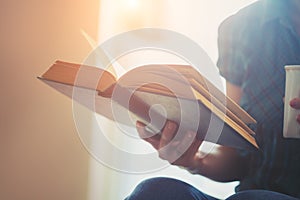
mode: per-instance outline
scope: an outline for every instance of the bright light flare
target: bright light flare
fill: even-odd
[[[133,9],[137,8],[139,3],[138,0],[125,0],[128,2],[128,6]]]

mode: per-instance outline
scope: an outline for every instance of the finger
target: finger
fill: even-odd
[[[290,105],[291,107],[296,109],[300,109],[300,98],[295,98],[290,101]]]
[[[196,138],[195,139],[191,145],[191,148],[189,149],[188,150],[190,154],[195,156],[196,154],[199,150],[200,145],[202,144],[202,140],[200,140]]]
[[[196,133],[191,131],[190,131],[186,132],[186,133],[181,141],[181,142],[177,147],[177,151],[182,153],[181,154],[181,155],[185,153],[185,152],[193,146],[191,146],[195,140]]]
[[[177,145],[181,142],[179,141],[175,141],[173,140],[175,136],[177,131],[177,127],[178,127],[176,123],[172,121],[167,121],[163,129],[161,134],[161,138],[159,146],[159,156],[161,159],[169,161],[171,163],[179,157],[175,156],[178,154],[173,150],[176,150]]]
[[[158,134],[153,135],[153,133],[146,130],[146,125],[139,121],[136,122],[136,127],[139,135],[141,138],[149,143],[156,149],[160,148],[159,147],[160,141],[160,135]]]
[[[175,122],[171,121],[167,121],[162,131],[161,136],[160,144],[159,148],[161,148],[165,146],[170,143],[170,142],[174,137],[176,135],[177,129],[177,124]]]
[[[191,131],[190,131],[186,133],[185,133],[183,138],[179,141],[177,139],[175,140],[173,139],[168,145],[164,147],[159,150],[159,155],[161,159],[167,160],[172,164],[187,167],[185,166],[190,166],[191,163],[193,163],[193,160],[202,142],[200,140],[196,139],[196,133]]]

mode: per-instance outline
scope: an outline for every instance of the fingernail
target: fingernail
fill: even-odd
[[[295,107],[297,104],[298,103],[294,100],[296,99],[292,99],[290,102],[290,106],[293,107]]]
[[[296,107],[296,102],[292,100],[290,102],[290,106],[294,107],[295,105]]]
[[[142,122],[138,121],[137,120],[136,125],[138,128],[143,128],[145,126]]]

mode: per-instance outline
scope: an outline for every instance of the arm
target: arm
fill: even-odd
[[[199,147],[202,142],[194,137],[196,133],[192,132],[187,132],[182,140],[178,141],[172,140],[176,133],[177,126],[174,122],[168,121],[165,126],[160,135],[156,135],[151,137],[147,137],[150,133],[145,130],[145,126],[141,123],[137,123],[137,129],[141,137],[152,145],[156,149],[158,150],[159,156],[163,159],[168,160],[172,164],[185,167],[191,172],[196,174],[200,174],[214,180],[224,182],[236,180],[240,180],[245,174],[247,167],[247,161],[242,158],[235,149],[223,146],[216,146],[217,149],[213,152],[204,156],[204,154],[198,151]],[[241,89],[238,87],[231,84],[227,84],[228,94],[235,100],[239,101],[241,94]],[[187,150],[178,155],[178,146],[186,141],[191,142],[191,144]],[[188,138],[193,138],[193,141],[188,141]]]

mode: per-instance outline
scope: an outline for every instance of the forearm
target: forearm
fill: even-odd
[[[189,171],[194,174],[199,174],[216,181],[222,182],[226,182],[240,180],[246,175],[247,169],[249,159],[240,156],[237,150],[229,147],[219,146],[215,152],[208,154],[203,157],[200,155],[198,159],[196,159],[192,166],[189,169]]]
[[[196,158],[195,161],[192,172],[195,173],[200,174],[216,181],[225,182],[231,181],[240,180],[244,177],[247,171],[249,159],[242,157],[236,149],[230,147],[220,146],[216,146],[217,150],[214,152],[207,155],[203,157],[200,156],[197,160]],[[227,94],[230,98],[232,98],[235,102],[239,104],[240,99],[243,93],[241,87],[230,83],[231,82],[226,82]]]

